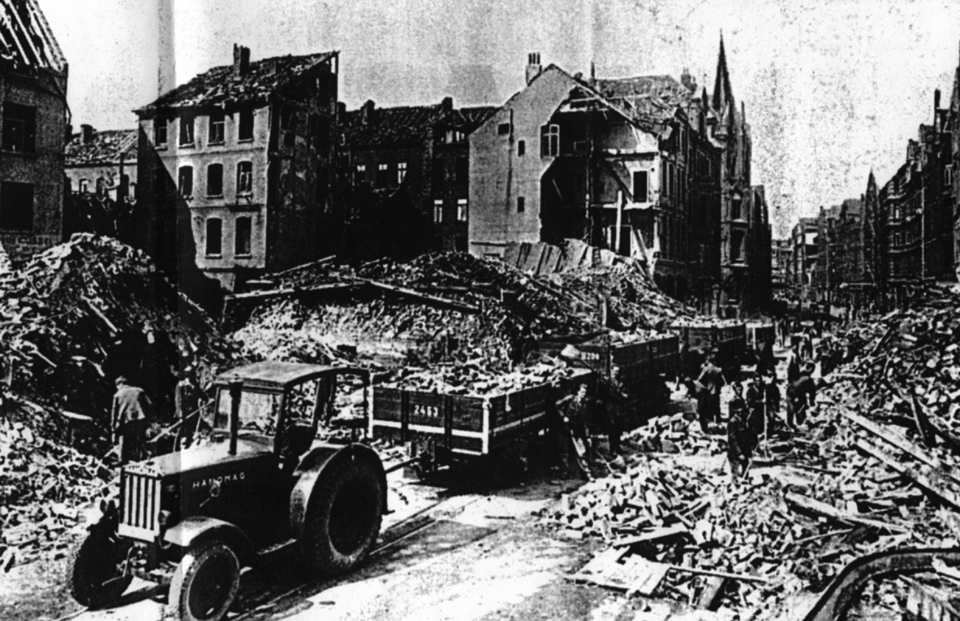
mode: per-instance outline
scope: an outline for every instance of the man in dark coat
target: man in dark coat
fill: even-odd
[[[812,377],[815,366],[809,362],[804,364],[798,379],[790,384],[787,390],[787,423],[791,428],[795,428],[797,424],[803,424],[806,418],[807,411],[814,406],[817,389],[816,384]]]
[[[734,396],[729,405],[727,426],[728,452],[728,460],[730,465],[732,477],[734,481],[742,477],[746,472],[756,444],[755,436],[748,419],[747,407],[742,396],[742,389],[739,383],[733,383]]]
[[[114,440],[119,443],[121,464],[137,461],[143,458],[147,427],[149,423],[150,400],[141,388],[130,385],[126,377],[121,375],[116,380],[117,390],[113,398],[111,417],[111,430]]]
[[[715,357],[712,351],[708,356],[697,382],[703,386],[704,395],[698,412],[702,429],[706,434],[710,423],[720,422],[720,396],[722,387],[727,383],[720,368],[714,364]]]

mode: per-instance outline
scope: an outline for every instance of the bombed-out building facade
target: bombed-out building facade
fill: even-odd
[[[608,79],[572,75],[554,65],[542,67],[538,53],[529,55],[525,86],[470,136],[470,252],[482,256],[502,256],[511,243],[576,239],[642,260],[662,290],[709,313],[735,305],[760,307],[770,296],[770,228],[762,189],[750,186],[750,133],[733,101],[722,42],[717,84],[722,94],[711,99],[686,72],[679,81],[663,75]]]
[[[70,132],[67,99],[68,64],[36,0],[23,0],[11,4],[5,9],[9,12],[0,21],[0,267],[25,263],[32,254],[59,243],[63,233],[62,215],[65,189],[64,174],[64,147]]]
[[[279,270],[315,259],[332,248],[337,230],[333,199],[335,139],[337,135],[338,52],[269,58],[251,63],[249,48],[234,46],[234,63],[211,69],[139,109],[137,209],[145,219],[138,239],[129,240],[147,249],[164,268],[177,270],[181,285],[194,266],[201,273],[189,277],[216,280],[226,290],[233,290],[238,281],[271,270]]]

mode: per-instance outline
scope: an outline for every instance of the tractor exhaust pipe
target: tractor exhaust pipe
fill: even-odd
[[[228,383],[228,387],[231,398],[230,427],[229,454],[236,455],[237,451],[237,444],[239,425],[239,411],[242,387],[243,383],[240,378],[234,378]]]

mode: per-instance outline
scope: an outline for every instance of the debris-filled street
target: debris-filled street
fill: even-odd
[[[42,254],[22,272],[9,276],[1,311],[13,361],[2,446],[4,618],[56,618],[81,610],[62,595],[70,554],[85,534],[93,499],[109,497],[118,483],[117,456],[99,441],[95,402],[107,394],[104,352],[117,341],[154,332],[157,350],[169,352],[168,370],[155,376],[160,386],[175,383],[178,357],[192,356],[207,374],[256,358],[326,361],[373,370],[373,411],[358,423],[386,464],[408,464],[389,477],[389,502],[380,542],[363,568],[335,581],[305,582],[272,566],[244,577],[234,610],[242,619],[307,618],[319,607],[335,618],[400,618],[422,604],[438,618],[590,618],[601,609],[606,618],[668,618],[671,614],[723,619],[804,618],[845,567],[866,556],[915,549],[943,549],[909,576],[897,576],[898,559],[889,560],[893,577],[867,585],[849,614],[863,618],[897,618],[900,610],[939,598],[948,611],[957,574],[960,498],[958,417],[960,320],[954,314],[960,294],[949,288],[930,288],[907,309],[839,328],[818,340],[817,396],[804,421],[789,431],[782,409],[771,409],[744,477],[732,479],[724,424],[732,414],[734,376],[722,390],[722,418],[704,432],[695,412],[696,379],[684,376],[674,338],[671,355],[659,361],[655,346],[635,349],[705,325],[721,336],[730,324],[704,319],[663,297],[630,263],[573,268],[550,277],[522,272],[498,262],[447,255],[353,269],[331,262],[275,276],[268,289],[226,301],[247,316],[231,335],[222,335],[198,308],[189,326],[146,259],[112,242],[82,236]],[[488,455],[457,462],[408,460],[435,445],[406,441],[400,426],[390,427],[392,406],[404,410],[408,394],[425,404],[402,415],[414,420],[445,416],[449,401],[428,401],[431,394],[496,406],[502,395],[529,395],[501,414],[528,425],[553,408],[549,420]],[[136,581],[117,607],[77,618],[160,618],[166,595],[148,582]],[[579,384],[606,413],[578,419],[569,396]],[[358,412],[344,406],[321,437],[344,438]],[[590,300],[575,285],[588,277],[611,283],[609,297]],[[39,390],[64,374],[56,386],[87,386],[86,416],[75,393]],[[788,350],[776,345],[776,379],[786,380]],[[744,347],[736,365],[744,378],[757,366]],[[161,414],[148,435],[157,440],[174,420]],[[65,302],[69,288],[83,288],[78,306]],[[490,576],[465,569],[486,564],[501,568]],[[468,437],[454,417],[453,437]]]
[[[0,621],[460,621],[960,621],[960,67],[956,56],[960,3],[859,0],[820,2],[695,0],[323,2],[160,2],[154,11],[126,1],[0,0]]]

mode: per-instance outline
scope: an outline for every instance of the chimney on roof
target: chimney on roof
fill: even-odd
[[[250,51],[247,47],[236,44],[234,44],[233,51],[233,71],[234,75],[239,76],[245,75],[249,71]]]
[[[452,97],[444,97],[441,103],[441,111],[445,113],[450,113],[453,109],[453,101]]]
[[[373,121],[375,110],[375,102],[372,100],[367,100],[363,105],[361,109],[361,122],[365,125],[372,123]]]
[[[92,125],[86,124],[81,124],[81,136],[82,144],[89,144],[92,142],[95,131]]]
[[[688,89],[692,94],[695,93],[698,87],[697,82],[689,72],[688,68],[685,67],[681,75],[681,81],[682,85]]]
[[[528,63],[526,69],[526,84],[528,85],[541,73],[542,69],[540,57],[540,52],[528,53]]]

